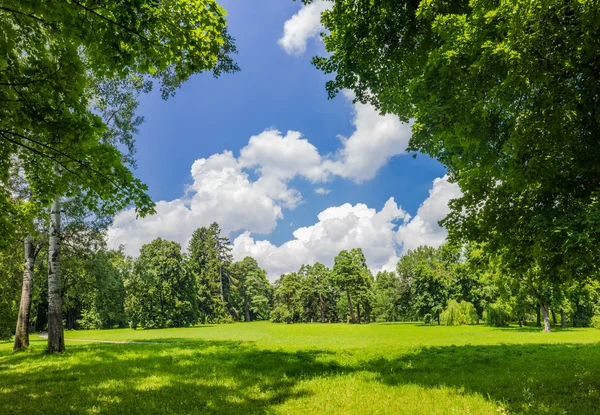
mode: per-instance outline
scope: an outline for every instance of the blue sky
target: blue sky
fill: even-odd
[[[239,50],[236,60],[242,71],[215,79],[209,73],[193,77],[168,101],[163,101],[157,91],[142,97],[139,112],[145,119],[137,138],[138,177],[149,186],[150,196],[160,204],[156,217],[136,221],[131,210],[118,215],[108,235],[111,245],[126,244],[128,254],[136,255],[141,245],[158,236],[176,240],[184,246],[195,227],[217,221],[233,241],[235,257],[255,256],[273,279],[279,273],[294,270],[300,261],[332,263],[335,249],[359,246],[364,249],[373,269],[390,268],[400,254],[417,243],[440,244],[446,233],[435,223],[447,212],[447,200],[458,195],[458,189],[444,180],[445,170],[440,164],[422,154],[415,158],[403,151],[411,130],[392,116],[380,117],[372,107],[352,104],[351,99],[343,95],[328,101],[325,89],[326,76],[311,65],[311,56],[325,53],[322,43],[314,34],[319,31],[318,14],[327,4],[320,0],[311,6],[284,0],[220,0],[221,5],[228,11],[229,28]],[[375,219],[384,206],[389,206],[385,219]],[[319,187],[330,192],[324,195],[314,194]],[[392,196],[394,206],[386,205]],[[348,138],[345,145],[339,136]]]

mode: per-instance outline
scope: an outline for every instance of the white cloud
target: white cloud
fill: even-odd
[[[356,130],[349,138],[342,138],[343,147],[337,154],[334,160],[325,160],[323,166],[324,170],[333,174],[359,182],[373,178],[381,167],[385,165],[394,156],[405,153],[409,141],[412,135],[411,124],[401,122],[397,116],[390,114],[382,115],[371,105],[358,102],[354,104],[354,115],[353,124]],[[343,91],[346,98],[350,100],[354,97],[349,91]]]
[[[244,232],[233,241],[233,256],[237,261],[248,255],[256,258],[260,266],[267,270],[269,280],[274,280],[284,273],[295,271],[303,264],[313,264],[318,261],[332,267],[334,257],[343,249],[362,248],[371,269],[374,273],[380,270],[394,271],[400,255],[421,245],[438,246],[444,243],[448,233],[436,223],[448,214],[448,201],[461,196],[458,186],[448,182],[448,177],[434,179],[429,196],[419,208],[416,216],[412,219],[391,197],[379,212],[361,203],[354,205],[346,204],[329,208],[318,214],[318,222],[311,226],[299,228],[293,233],[294,239],[277,246],[266,240],[255,240],[249,232]],[[403,221],[398,227],[397,222],[402,219]]]
[[[462,196],[459,186],[448,181],[447,175],[442,178],[436,178],[433,183],[433,187],[430,189],[428,198],[422,203],[417,212],[417,215],[399,228],[396,234],[396,241],[402,245],[402,252],[405,253],[409,250],[413,250],[422,245],[426,245],[437,247],[441,245],[445,242],[447,235],[447,231],[438,225],[439,221],[446,217],[450,210],[448,206],[449,201]]]
[[[318,214],[318,222],[313,225],[296,229],[293,234],[294,239],[279,246],[274,245],[266,240],[255,240],[249,232],[244,232],[233,241],[233,256],[237,261],[248,255],[257,259],[261,267],[265,268],[271,281],[283,273],[297,270],[303,264],[312,264],[318,261],[332,267],[334,257],[343,249],[362,248],[370,266],[374,270],[384,267],[392,258],[396,257],[396,246],[394,240],[396,221],[405,217],[407,213],[397,205],[394,198],[390,198],[379,212],[361,203],[353,205],[347,203],[340,206],[331,207]]]
[[[247,145],[241,149],[239,157],[228,151],[196,160],[191,167],[192,182],[185,195],[178,199],[157,202],[157,213],[153,216],[136,220],[133,209],[119,213],[108,233],[110,247],[126,244],[126,252],[131,255],[137,255],[141,246],[157,237],[167,238],[179,242],[185,247],[194,229],[216,221],[226,234],[239,230],[262,234],[269,234],[283,216],[283,209],[293,209],[302,203],[302,194],[290,185],[290,181],[300,176],[314,183],[325,182],[335,177],[340,177],[360,182],[374,177],[379,169],[393,156],[404,153],[410,134],[410,126],[390,115],[382,116],[370,105],[354,104],[354,121],[355,131],[351,136],[342,140],[342,147],[334,155],[321,155],[316,147],[298,132],[290,131],[284,134],[274,129],[268,129],[250,138]],[[331,190],[320,186],[315,191],[318,195],[326,195]],[[259,177],[255,180],[251,180],[248,170],[254,170]]]
[[[315,194],[320,195],[326,195],[330,193],[331,191],[331,189],[320,187],[321,188],[316,188],[314,191]]]
[[[320,22],[321,13],[333,6],[333,2],[322,0],[316,0],[307,5],[303,5],[299,11],[284,23],[284,32],[282,36],[278,41],[279,45],[289,54],[301,54],[306,51],[307,41],[311,38],[318,36],[323,28]]]
[[[191,171],[193,182],[188,192],[194,194],[188,198],[177,199],[170,202],[162,201],[157,203],[157,214],[136,220],[134,210],[127,210],[118,214],[108,233],[109,246],[114,247],[125,243],[127,254],[137,255],[141,246],[157,237],[161,237],[177,241],[186,247],[188,239],[196,228],[218,222],[226,234],[241,229],[263,234],[270,233],[277,224],[277,220],[283,217],[282,206],[294,208],[301,198],[297,190],[288,188],[286,184],[273,178],[262,177],[255,181],[251,181],[231,152],[227,151],[204,159],[196,160],[192,166]]]

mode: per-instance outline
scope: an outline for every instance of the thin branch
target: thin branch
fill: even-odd
[[[5,133],[13,135],[24,139],[32,142],[39,145],[67,158],[68,159],[95,173],[99,175],[109,182],[114,185],[117,189],[122,190],[122,187],[116,183],[111,179],[102,173],[93,168],[87,164],[61,151],[31,138],[20,134],[4,130],[0,130],[0,133],[4,134]],[[38,152],[39,155],[43,155],[55,161],[57,161],[56,159],[43,154]],[[16,144],[22,144],[15,141],[11,141]],[[82,177],[78,175],[78,177]]]
[[[149,43],[153,43],[141,34],[130,28],[126,26],[108,18],[100,14],[94,10],[82,4],[75,0],[69,0],[74,4],[80,7],[98,17],[125,30],[126,31],[135,35],[139,37]]]
[[[3,10],[10,13],[18,14],[37,20],[42,23],[48,25],[49,25],[49,23],[42,19],[32,14],[26,13],[21,11],[8,8],[1,6],[0,5],[0,10]]]

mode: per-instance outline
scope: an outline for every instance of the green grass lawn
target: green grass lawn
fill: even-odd
[[[375,324],[358,326],[325,324],[280,325],[264,322],[144,331],[120,330],[66,332],[67,353],[60,355],[44,355],[45,341],[33,336],[30,351],[13,354],[11,343],[0,343],[0,414],[148,414],[161,413],[184,414],[262,414],[277,413],[312,414],[508,414],[600,414],[600,329],[576,329],[543,333],[536,329],[498,329],[481,326],[459,327],[430,327],[411,324]],[[74,339],[132,341],[136,344],[83,343]]]

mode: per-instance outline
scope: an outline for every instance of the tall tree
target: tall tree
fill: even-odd
[[[367,286],[369,278],[373,279],[367,266],[365,257],[361,248],[354,248],[349,251],[343,250],[335,257],[333,270],[334,280],[341,291],[345,292],[347,300],[351,323],[360,322],[360,311],[358,321],[356,320],[354,311],[353,296],[355,301],[361,299],[366,293],[371,288]],[[356,305],[361,306],[359,301]]]
[[[29,338],[30,316],[32,297],[34,269],[36,259],[40,249],[42,248],[42,244],[33,240],[33,236],[27,235],[24,239],[24,261],[23,274],[22,289],[16,328],[15,333],[14,350],[21,350],[29,347]]]
[[[126,294],[125,309],[132,327],[154,328],[165,327],[178,327],[187,326],[196,322],[197,318],[193,276],[186,270],[180,244],[158,238],[142,246],[139,257],[134,265],[134,269],[125,282]]]
[[[228,305],[227,301],[230,289],[230,267],[232,260],[230,252],[229,239],[221,236],[221,230],[216,222],[207,227],[201,227],[194,231],[188,247],[189,255],[189,267],[196,277],[198,304],[201,321],[217,321],[226,318]]]
[[[326,87],[332,96],[345,88],[351,89],[359,101],[372,103],[383,112],[396,114],[404,121],[413,120],[413,135],[408,148],[426,153],[440,161],[448,168],[450,179],[460,184],[463,195],[452,202],[450,216],[444,221],[453,239],[487,242],[484,249],[503,254],[502,260],[516,277],[536,267],[541,274],[541,283],[548,285],[595,272],[600,256],[600,175],[595,162],[600,156],[597,138],[600,133],[600,51],[598,47],[600,8],[598,2],[550,0],[542,3],[520,0],[508,2],[486,1],[394,1],[334,0],[332,10],[323,12],[322,21],[329,32],[323,37],[329,56],[314,59],[315,64],[327,73],[336,74]]]

